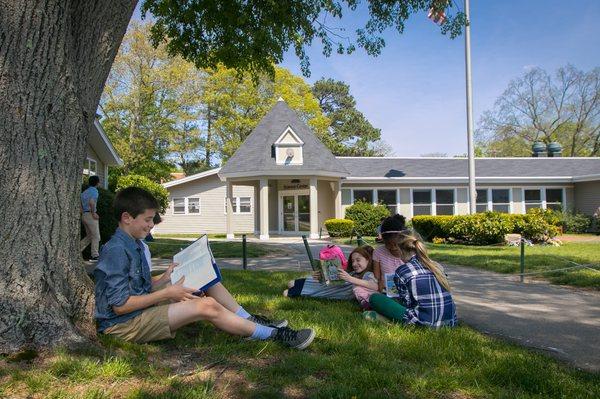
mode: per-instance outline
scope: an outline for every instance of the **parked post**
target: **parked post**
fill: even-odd
[[[323,238],[322,237],[322,232],[323,228],[321,227],[319,231],[319,239]]]
[[[314,261],[314,259],[308,243],[306,235],[302,235],[302,237],[304,244],[309,260],[311,267],[313,267]]]
[[[520,282],[523,283],[524,281],[525,261],[525,242],[523,238],[520,241],[520,273],[521,271]]]
[[[247,270],[247,247],[246,234],[243,234],[242,237],[242,244],[243,266],[243,270]]]

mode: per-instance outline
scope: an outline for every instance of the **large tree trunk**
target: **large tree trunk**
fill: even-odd
[[[80,182],[88,132],[92,129],[97,105],[107,76],[136,4],[137,0],[0,0],[0,352],[6,353],[26,347],[35,348],[86,342],[96,335],[93,320],[93,285],[83,269],[79,249],[79,202]]]

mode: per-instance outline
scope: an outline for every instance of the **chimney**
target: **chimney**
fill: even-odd
[[[545,143],[538,141],[536,141],[532,146],[532,156],[535,157],[546,157],[546,154],[547,148]]]
[[[557,142],[550,142],[547,147],[547,151],[548,157],[561,157],[562,155],[562,146]]]

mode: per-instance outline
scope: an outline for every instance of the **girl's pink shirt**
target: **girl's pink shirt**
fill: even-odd
[[[361,286],[354,285],[353,292],[360,305],[364,307],[368,304],[368,302],[370,295],[378,291],[372,290]],[[374,274],[371,272],[367,272],[363,275],[362,280],[371,281],[377,283]]]
[[[382,279],[384,274],[394,273],[398,267],[405,263],[401,258],[393,256],[386,247],[382,245],[378,247],[374,250],[373,256],[373,260],[379,262],[381,267]]]

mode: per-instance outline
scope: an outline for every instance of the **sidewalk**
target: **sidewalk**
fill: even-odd
[[[503,338],[521,345],[537,349],[582,369],[596,372],[600,371],[600,293],[556,286],[545,283],[533,282],[522,284],[518,282],[518,276],[506,275],[476,269],[452,265],[446,265],[453,291],[459,320],[481,332]],[[277,246],[284,245],[288,256],[248,258],[248,270],[310,272],[311,269],[302,243],[279,243],[270,245]],[[218,265],[224,269],[242,270],[242,259],[217,259]],[[158,270],[164,269],[171,261],[167,259],[153,259],[153,269]],[[317,258],[320,245],[311,245],[312,254]],[[350,252],[353,246],[342,246],[346,254]]]

